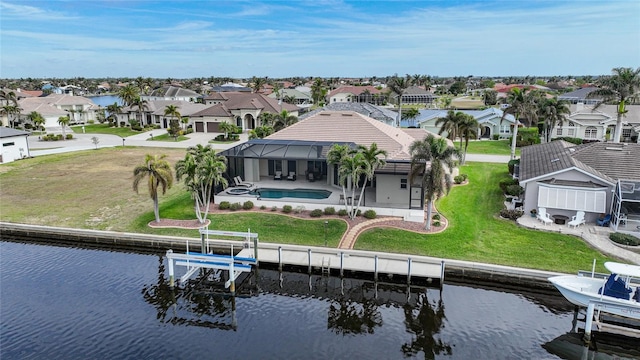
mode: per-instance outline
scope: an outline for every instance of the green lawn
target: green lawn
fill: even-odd
[[[148,141],[184,141],[189,139],[188,137],[181,135],[177,137],[177,139],[171,136],[167,133],[164,134],[151,137],[149,137]]]
[[[104,124],[93,124],[84,126],[84,133],[91,134],[107,134],[116,135],[122,137],[126,137],[142,133],[139,131],[134,131],[127,127],[111,127],[106,123]],[[76,133],[83,133],[82,126],[71,126],[72,130]]]
[[[469,143],[467,152],[470,154],[481,154],[504,155],[510,155],[510,145],[511,145],[509,140],[483,140],[481,141],[470,141]],[[516,155],[520,157],[520,148],[516,148]],[[456,146],[460,143],[456,142]]]
[[[414,254],[538,269],[573,273],[581,269],[589,269],[594,258],[598,261],[600,271],[604,271],[602,264],[609,259],[588,246],[581,240],[576,237],[554,233],[531,230],[519,227],[512,221],[500,219],[496,215],[502,207],[502,195],[497,185],[500,180],[507,177],[506,166],[486,163],[468,163],[460,171],[469,175],[470,184],[454,188],[449,195],[438,202],[438,209],[450,222],[448,229],[442,233],[430,235],[418,234],[402,230],[376,229],[366,232],[360,236],[355,246],[358,249]]]

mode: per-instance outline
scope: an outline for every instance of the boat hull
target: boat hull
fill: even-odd
[[[598,290],[604,285],[604,281],[601,279],[579,276],[574,276],[569,275],[565,276],[557,276],[548,279],[561,293],[568,301],[575,305],[582,307],[588,307],[589,303],[593,302],[598,310],[615,315],[640,320],[640,303],[632,299],[628,300],[616,298],[604,295],[598,294]]]

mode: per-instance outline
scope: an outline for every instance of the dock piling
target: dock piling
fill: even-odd
[[[408,261],[407,278],[407,284],[410,284],[411,278],[411,270],[412,260],[409,256]]]
[[[378,255],[375,255],[374,258],[374,281],[377,281],[378,279]]]
[[[311,274],[312,268],[311,256],[312,252],[311,249],[308,249],[308,273]]]
[[[344,252],[340,252],[340,276],[343,277],[344,275]]]

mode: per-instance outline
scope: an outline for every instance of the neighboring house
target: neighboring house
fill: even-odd
[[[456,112],[461,112],[472,116],[478,121],[479,127],[478,132],[479,138],[486,139],[492,139],[495,134],[502,138],[509,138],[512,134],[512,129],[515,119],[513,115],[507,114],[502,120],[503,110],[491,107],[484,110],[452,110]],[[420,110],[418,116],[415,120],[419,127],[427,131],[434,133],[439,133],[441,126],[436,126],[437,119],[446,117],[449,110]],[[448,134],[443,133],[444,137]]]
[[[437,98],[437,96],[430,92],[420,87],[416,86],[411,86],[403,91],[402,98],[402,104],[424,104],[429,105],[433,103]],[[397,105],[397,94],[391,92],[389,101]]]
[[[134,119],[143,125],[158,125],[162,128],[168,128],[171,117],[169,116],[165,116],[166,107],[170,105],[176,106],[178,111],[182,117],[188,117],[206,108],[206,105],[182,100],[151,100],[146,103],[147,108],[142,110],[142,119],[140,119],[140,111],[137,106],[129,106],[123,108],[124,120],[128,121]],[[184,125],[180,124],[181,128]]]
[[[556,124],[551,132],[551,138],[568,137],[579,138],[590,141],[608,141],[614,132],[617,116],[617,105],[602,105],[593,111],[593,106],[585,106],[582,102],[571,106],[571,113],[561,125]],[[640,105],[629,105],[627,108],[628,112],[623,118],[623,126],[621,138],[621,142],[625,142],[640,143]],[[609,128],[609,135],[606,133]]]
[[[327,96],[329,104],[337,103],[352,102],[358,103],[360,102],[376,104],[383,104],[387,102],[387,95],[373,86],[342,86],[329,92]]]
[[[596,142],[578,145],[559,140],[547,143],[523,147],[519,168],[520,185],[525,189],[523,196],[523,206],[526,213],[533,209],[544,208],[552,215],[573,216],[578,211],[584,211],[586,222],[594,222],[605,214],[613,214],[612,225],[618,227],[622,213],[632,221],[636,220],[640,226],[640,144],[610,143]],[[635,230],[635,226],[628,228]]]
[[[295,99],[295,105],[296,105],[302,108],[309,107],[314,103],[309,93],[305,93],[294,89],[282,89],[277,93],[272,93],[267,96],[270,98],[274,98],[279,100],[284,101],[283,99],[290,97]]]
[[[562,94],[558,96],[558,100],[563,100],[568,102],[571,104],[577,104],[579,103],[589,105],[595,105],[603,100],[600,98],[588,98],[587,95],[599,88],[595,87],[586,87],[574,91]]]
[[[202,122],[202,129],[216,128],[218,124],[206,124],[210,122],[217,123],[221,121],[229,122],[238,126],[244,131],[250,130],[262,125],[259,120],[259,115],[263,113],[280,114],[284,109],[291,115],[298,117],[300,108],[295,105],[282,102],[258,93],[234,92],[223,92],[219,93],[213,93],[203,99],[206,106],[220,106],[220,109],[210,109],[202,113],[194,114],[194,117],[201,117],[195,121]],[[230,113],[225,120],[223,115],[226,113]]]
[[[300,116],[298,120],[303,120],[324,111],[354,111],[382,122],[390,126],[394,126],[398,113],[383,107],[374,105],[367,103],[354,103],[349,102],[345,103],[332,103],[327,105],[322,108],[311,111]]]
[[[419,129],[402,129],[387,125],[379,121],[353,111],[323,111],[296,123],[263,139],[253,139],[220,153],[229,159],[227,172],[230,178],[240,175],[245,181],[256,182],[263,178],[272,178],[277,170],[283,174],[296,173],[298,179],[304,181],[320,181],[337,189],[341,188],[336,166],[330,166],[325,157],[333,144],[346,144],[353,148],[360,144],[367,147],[374,143],[388,154],[386,167],[376,170],[374,179],[369,186],[364,204],[370,206],[410,210],[424,208],[424,193],[420,185],[410,184],[408,177],[411,160],[409,149],[414,141],[423,139],[428,133]],[[424,211],[418,211],[419,216],[412,221],[424,221]]]
[[[89,98],[64,94],[51,94],[44,97],[26,97],[18,101],[19,107],[22,108],[20,115],[20,122],[28,122],[27,118],[32,111],[38,111],[45,119],[45,129],[53,128],[55,129],[59,127],[58,121],[59,117],[65,116],[69,116],[70,121],[70,125],[81,124],[86,124],[89,120],[96,121],[96,111],[101,108],[89,99]]]
[[[30,132],[27,132],[5,127],[0,127],[0,163],[7,163],[19,159],[31,156],[27,139]]]
[[[197,102],[199,98],[202,98],[202,95],[194,91],[175,86],[165,86],[154,90],[148,95],[142,95],[141,98],[148,101],[167,100],[193,102]]]
[[[249,93],[253,91],[250,87],[246,87],[238,84],[232,83],[226,83],[219,86],[212,86],[210,90],[212,92],[249,92]]]

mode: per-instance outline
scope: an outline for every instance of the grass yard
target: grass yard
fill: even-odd
[[[155,136],[149,138],[147,141],[173,141],[171,142],[180,141],[184,141],[190,139],[184,135],[180,135],[176,138],[175,138],[171,136],[167,133],[164,134]]]
[[[468,154],[481,154],[504,155],[510,155],[510,149],[511,144],[509,140],[483,140],[479,141],[470,141],[468,147]],[[516,155],[520,157],[520,148],[516,148]],[[459,144],[456,142],[456,146]]]
[[[376,229],[366,232],[360,236],[356,244],[357,249],[415,254],[546,270],[574,273],[578,270],[591,268],[592,259],[596,258],[601,271],[605,271],[602,265],[604,261],[611,260],[588,246],[582,240],[571,236],[548,232],[536,231],[518,227],[514,222],[497,218],[503,197],[497,184],[502,179],[507,177],[506,166],[486,163],[468,163],[460,171],[469,175],[470,184],[454,187],[448,196],[438,202],[438,209],[450,222],[449,228],[440,234],[426,235],[399,230],[383,229]]]
[[[97,124],[85,125],[84,128],[85,128],[84,133],[90,134],[108,134],[115,135],[126,138],[126,137],[142,133],[139,131],[134,131],[127,127],[110,127],[108,123],[103,124]],[[72,126],[71,129],[76,133],[83,133],[83,130],[81,125],[77,126]]]

